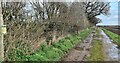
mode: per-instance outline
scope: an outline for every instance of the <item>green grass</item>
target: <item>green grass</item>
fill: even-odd
[[[102,37],[102,35],[100,33],[100,29],[97,29],[96,32],[96,34],[97,32],[96,37],[100,38],[98,37]]]
[[[55,43],[49,47],[45,44],[47,43],[42,44],[39,50],[38,52],[37,50],[37,52],[33,54],[28,56],[24,56],[20,59],[18,60],[31,61],[57,61],[61,59],[65,54],[69,52],[69,50],[79,43],[81,42],[81,40],[85,39],[91,32],[93,30],[89,29],[86,29],[82,31],[77,35],[73,35],[66,37],[58,42]]]
[[[94,40],[92,44],[93,47],[90,49],[91,53],[90,52],[90,57],[87,59],[90,61],[104,61],[104,57],[105,59],[103,52],[103,47],[102,42],[101,42],[98,40]]]
[[[115,43],[120,47],[120,36],[119,35],[112,32],[105,29],[103,29],[104,31],[113,41]]]
[[[2,60],[0,58],[0,63],[2,63]]]

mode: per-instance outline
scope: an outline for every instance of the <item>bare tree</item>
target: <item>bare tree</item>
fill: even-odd
[[[83,7],[84,5],[85,12],[88,18],[89,19],[90,19],[101,14],[105,15],[109,15],[110,13],[109,12],[110,8],[110,4],[109,6],[110,2],[99,2],[99,0],[93,0],[93,2],[90,2],[89,0],[85,2],[83,2]]]
[[[2,9],[3,13],[2,11],[3,17],[3,18],[5,21],[8,20],[6,21],[11,20],[9,21],[13,20],[16,20],[21,18],[22,16],[21,12],[22,12],[24,6],[25,8],[25,3],[21,2],[2,2]]]
[[[90,22],[94,25],[98,24],[98,23],[102,22],[100,18],[94,17],[91,19],[90,18]]]

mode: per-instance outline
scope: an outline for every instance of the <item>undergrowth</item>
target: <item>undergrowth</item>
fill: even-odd
[[[22,56],[18,56],[18,60],[25,61],[57,61],[61,59],[65,54],[69,52],[69,50],[75,46],[75,45],[79,43],[84,39],[90,34],[92,30],[90,29],[86,29],[82,31],[77,35],[73,35],[66,37],[58,42],[55,43],[49,47],[47,46],[46,42],[43,43],[40,48],[37,52],[31,55]]]

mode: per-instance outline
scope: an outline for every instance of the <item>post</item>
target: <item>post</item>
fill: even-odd
[[[2,9],[1,4],[1,0],[0,2],[0,60],[4,61],[4,51],[3,38],[2,29],[1,29],[4,22],[3,21]]]

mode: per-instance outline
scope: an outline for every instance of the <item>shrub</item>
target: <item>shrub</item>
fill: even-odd
[[[58,53],[54,50],[52,49],[46,52],[46,56],[50,61],[53,60],[51,61],[58,60],[60,58],[59,53]]]
[[[82,31],[79,35],[72,35],[61,40],[58,40],[60,41],[55,43],[51,46],[49,47],[48,48],[46,43],[44,43],[42,44],[39,50],[40,51],[36,51],[38,52],[34,54],[29,56],[26,56],[27,59],[25,60],[39,61],[37,60],[42,61],[54,61],[59,60],[62,56],[63,58],[64,54],[68,53],[69,50],[73,47],[80,42],[81,42],[81,39],[83,39],[92,31],[90,30],[86,30]]]
[[[42,61],[48,61],[49,59],[45,56],[38,54],[39,55],[34,55],[29,58],[30,61],[39,61],[37,60]]]

